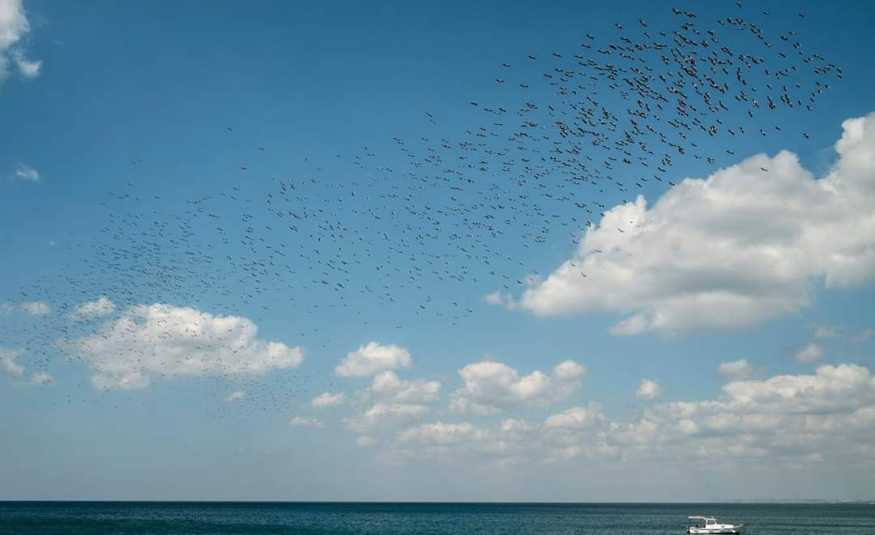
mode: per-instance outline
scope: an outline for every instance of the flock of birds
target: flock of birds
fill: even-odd
[[[424,129],[433,128],[439,135],[391,138],[395,153],[385,158],[369,147],[319,166],[306,161],[307,175],[254,178],[248,161],[235,168],[247,183],[186,200],[141,198],[133,181],[100,204],[108,217],[93,243],[76,245],[82,264],[21,291],[16,300],[53,302],[56,319],[37,322],[17,332],[30,361],[45,366],[58,357],[56,340],[79,337],[84,326],[63,319],[77,304],[106,294],[120,307],[144,303],[172,303],[258,319],[292,306],[301,321],[290,320],[289,343],[310,339],[309,347],[329,344],[333,333],[306,315],[334,318],[343,313],[365,324],[381,315],[405,319],[397,327],[408,326],[419,319],[453,325],[463,322],[483,294],[498,288],[511,293],[525,287],[529,259],[558,244],[564,252],[615,203],[672,186],[675,166],[691,160],[711,169],[738,156],[730,148],[746,137],[809,135],[783,130],[779,119],[788,113],[813,111],[819,97],[844,75],[840,66],[805,48],[795,31],[767,32],[768,12],[747,13],[740,3],[735,13],[706,25],[695,12],[674,8],[670,28],[639,20],[631,24],[616,24],[600,37],[585,32],[576,50],[534,54],[498,65],[493,99],[468,102],[473,125],[451,138],[442,131],[438,114],[423,110]],[[286,395],[306,389],[306,377]],[[253,146],[253,159],[271,149]],[[250,399],[258,399],[258,388],[249,385]],[[240,137],[232,125],[224,134]],[[344,171],[325,170],[345,165]]]

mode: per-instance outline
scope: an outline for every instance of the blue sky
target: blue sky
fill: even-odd
[[[719,32],[722,45],[799,67],[785,78],[806,88],[829,82],[812,111],[784,106],[751,117],[731,98],[717,137],[698,132],[686,140],[714,160],[677,156],[661,181],[638,182],[652,167],[614,165],[600,184],[567,182],[567,170],[545,156],[559,134],[546,106],[564,110],[590,96],[622,118],[630,104],[602,78],[573,95],[556,95],[559,66],[583,72],[573,54],[606,61],[596,50],[621,37],[675,30],[683,21],[668,5],[555,3],[327,4],[225,3],[79,4],[5,0],[0,3],[0,365],[1,498],[613,500],[776,498],[872,498],[874,436],[865,430],[875,410],[872,257],[875,132],[872,60],[859,52],[875,16],[869,4],[713,3],[697,11],[696,26]],[[537,105],[529,140],[508,142],[517,116],[489,113],[484,108],[517,110],[528,101]],[[753,32],[727,29],[716,20],[747,16],[776,44],[765,51]],[[745,88],[764,88],[770,76],[749,68]],[[813,64],[840,64],[843,76],[814,74]],[[642,65],[662,69],[653,55]],[[518,173],[527,164],[544,174]],[[802,63],[813,52],[825,59]]]

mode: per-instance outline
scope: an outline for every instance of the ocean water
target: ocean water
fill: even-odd
[[[456,504],[416,503],[217,503],[100,502],[0,502],[0,534],[37,534],[41,535],[118,534],[132,535],[159,534],[314,534],[440,534],[455,535],[506,534],[669,535],[684,534],[689,514],[709,514],[730,522],[743,522],[749,535],[783,534],[806,535],[875,535],[875,505],[859,504]]]

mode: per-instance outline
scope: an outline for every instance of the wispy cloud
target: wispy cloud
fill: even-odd
[[[38,170],[31,166],[20,162],[16,167],[13,174],[13,179],[20,181],[36,183],[40,182],[42,177]]]

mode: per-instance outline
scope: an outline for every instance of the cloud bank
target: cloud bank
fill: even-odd
[[[507,418],[497,423],[468,420],[457,422],[438,421],[419,424],[397,431],[390,445],[401,458],[438,458],[444,460],[470,456],[486,461],[502,462],[555,462],[576,458],[616,462],[659,461],[711,465],[740,460],[746,463],[789,463],[799,467],[841,457],[842,462],[875,463],[875,379],[869,369],[853,364],[821,365],[813,375],[779,375],[763,380],[739,380],[725,384],[718,398],[704,401],[676,401],[649,405],[637,419],[625,422],[611,420],[598,403],[575,406],[548,416],[540,422]]]

